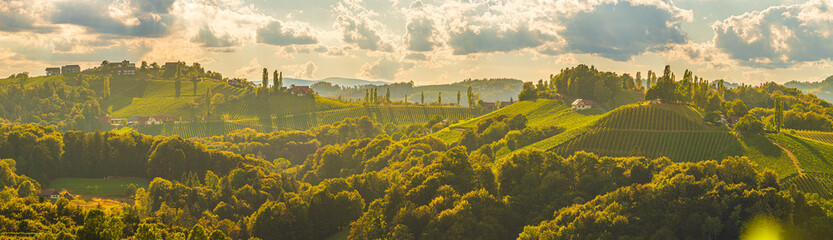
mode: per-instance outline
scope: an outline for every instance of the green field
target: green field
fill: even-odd
[[[789,133],[800,137],[817,141],[829,144],[833,144],[833,132],[827,132],[807,131],[803,131],[789,130]]]
[[[741,147],[738,151],[743,153],[739,155],[745,156],[757,164],[757,170],[762,171],[765,169],[773,170],[781,178],[783,178],[793,174],[797,174],[797,171],[792,161],[786,152],[785,152],[779,147],[773,144],[767,137],[760,135],[756,136],[737,136],[736,138]]]
[[[580,111],[573,111],[570,106],[560,101],[544,99],[539,99],[534,101],[520,101],[511,105],[485,115],[455,124],[450,127],[452,129],[474,128],[480,120],[504,114],[512,115],[517,114],[521,114],[525,115],[528,121],[526,126],[534,127],[560,126],[566,129],[564,132],[543,140],[512,151],[500,152],[496,153],[496,159],[501,159],[519,151],[534,149],[540,149],[544,150],[553,148],[580,135],[605,115],[605,113],[598,109],[592,109]],[[458,142],[462,134],[458,134],[443,132],[432,134],[447,143]]]
[[[777,143],[789,149],[796,157],[802,169],[806,172],[812,172],[829,173],[833,174],[833,145],[813,140],[800,137],[786,133],[779,134],[773,134],[767,135],[768,138]]]
[[[114,178],[110,179],[98,178],[62,178],[51,181],[46,188],[56,189],[57,191],[65,190],[74,195],[78,195],[82,198],[97,197],[126,197],[127,188],[130,184],[134,184],[138,188],[147,188],[149,184],[148,179],[130,178]]]

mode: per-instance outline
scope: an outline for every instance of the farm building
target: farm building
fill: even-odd
[[[46,75],[49,76],[57,75],[61,74],[61,68],[56,67],[52,67],[50,68],[46,68]]]
[[[309,86],[293,86],[290,88],[290,92],[294,94],[299,96],[303,96],[309,92],[310,88]]]
[[[593,108],[595,104],[594,101],[590,100],[578,99],[571,104],[573,110],[582,110],[589,109]]]
[[[136,68],[134,63],[129,63],[127,64],[122,66],[118,68],[117,69],[117,75],[135,75],[136,71]]]
[[[81,69],[79,65],[68,65],[61,67],[61,71],[63,74],[67,74],[80,73]]]

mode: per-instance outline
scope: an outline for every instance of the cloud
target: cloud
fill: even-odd
[[[733,59],[727,54],[714,46],[712,42],[699,43],[689,42],[690,43],[676,45],[664,53],[670,60],[682,59],[694,64],[700,64],[705,65],[713,70],[725,70],[733,66],[737,65],[737,61]]]
[[[421,52],[432,51],[436,47],[440,45],[437,38],[437,31],[432,20],[425,16],[409,19],[406,25],[407,31],[405,37],[405,41],[408,46],[408,50]]]
[[[265,26],[257,30],[257,42],[273,45],[281,46],[296,45],[317,44],[318,40],[311,32],[310,28],[302,29],[285,28],[280,21],[273,21]]]
[[[152,3],[140,3],[143,1],[127,2],[113,2],[109,4],[107,2],[87,0],[60,2],[54,3],[57,11],[51,18],[52,22],[58,24],[69,24],[87,27],[91,32],[121,36],[144,37],[158,38],[166,36],[169,32],[169,28],[173,23],[174,17],[167,13],[167,9],[163,11],[159,8],[169,9],[170,7],[165,8],[164,4],[160,5]],[[150,8],[144,5],[151,4],[153,11],[143,11]],[[139,3],[138,6],[130,3]]]
[[[284,66],[289,72],[293,72],[295,78],[308,79],[313,79],[315,75],[315,73],[318,68],[316,64],[311,61],[307,61],[305,64],[293,65]]]
[[[133,3],[137,4],[140,10],[147,12],[166,14],[171,10],[173,3],[177,0],[137,0]]]
[[[803,4],[778,6],[772,7],[762,11],[757,11],[730,17],[720,22],[716,22],[713,26],[715,32],[714,45],[742,64],[748,66],[766,68],[784,68],[794,66],[798,64],[823,60],[829,60],[833,54],[833,0],[814,0]]]
[[[373,14],[356,2],[348,1],[343,1],[333,6],[333,10],[338,16],[334,24],[334,28],[338,29],[341,33],[342,41],[356,46],[360,49],[376,51],[382,51],[389,52],[393,50],[393,47],[387,40],[383,39],[379,30],[384,29],[385,25],[377,21],[370,19],[369,15]]]
[[[473,3],[460,2],[456,3],[446,3],[437,9],[425,3],[426,12],[438,12],[443,19],[443,26],[447,36],[447,42],[454,55],[466,55],[480,53],[507,52],[543,46],[550,42],[556,42],[560,40],[555,31],[557,23],[546,18],[546,14],[542,13],[539,3],[531,1],[486,1]]]
[[[682,44],[688,41],[686,34],[681,29],[681,23],[693,19],[691,12],[680,9],[672,5],[671,1],[624,1],[608,2],[591,7],[585,6],[572,6],[575,12],[561,15],[563,29],[558,32],[566,41],[566,51],[580,53],[596,54],[603,57],[619,61],[626,61],[647,51],[668,49],[672,44]]]
[[[411,68],[414,66],[413,64],[405,63],[387,58],[382,58],[378,60],[379,61],[364,64],[361,69],[360,77],[365,77],[375,79],[395,80],[397,76],[402,70],[406,70]]]
[[[200,29],[199,33],[190,41],[197,43],[201,43],[203,47],[216,48],[225,48],[239,45],[238,42],[229,35],[227,34],[218,37],[214,30],[209,26],[205,26]]]
[[[259,63],[257,58],[255,58],[250,61],[249,65],[240,68],[236,70],[235,71],[234,73],[236,77],[240,77],[247,78],[252,77],[252,79],[261,79],[256,77],[258,76],[262,76],[262,72],[263,66]]]
[[[13,1],[5,0],[0,2],[0,31],[9,32],[19,32],[28,31],[40,33],[48,33],[54,31],[56,27],[48,26],[43,26],[38,23],[39,20],[37,15],[34,10],[29,6],[34,3],[27,1]]]
[[[423,61],[427,60],[427,56],[425,54],[419,53],[413,53],[406,55],[405,58],[407,60],[419,61]]]
[[[450,32],[451,39],[449,43],[453,49],[453,54],[458,55],[465,55],[474,53],[493,52],[504,52],[540,46],[549,41],[555,40],[555,36],[544,33],[539,30],[531,29],[525,25],[522,25],[512,28],[488,27],[479,29],[468,27]]]

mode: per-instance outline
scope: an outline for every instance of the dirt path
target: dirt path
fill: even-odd
[[[789,157],[793,162],[800,176],[803,176],[804,174],[804,173],[799,164],[797,159],[793,153],[791,151],[777,143],[773,142],[772,143],[780,148],[786,152]]]

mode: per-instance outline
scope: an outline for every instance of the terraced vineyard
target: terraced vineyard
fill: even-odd
[[[815,193],[824,198],[828,199],[832,197],[831,190],[833,186],[833,175],[826,173],[806,173],[803,175],[795,174],[781,180],[782,188],[788,188],[795,185],[798,190],[807,193]]]
[[[133,116],[154,116],[159,115],[182,116],[191,116],[198,113],[189,108],[189,103],[193,101],[199,101],[203,97],[183,96],[181,97],[163,97],[141,98],[133,98],[130,104],[118,110],[111,113],[109,117],[127,118]]]
[[[697,111],[688,106],[664,104],[638,104],[623,107],[609,113],[582,134],[553,148],[558,154],[567,155],[583,150],[605,156],[625,156],[668,157],[674,161],[695,161],[719,159],[729,156],[742,155],[741,146],[733,135],[724,128],[706,125]]]
[[[605,156],[644,156],[652,158],[665,156],[674,161],[697,161],[713,159],[721,159],[728,156],[739,155],[737,142],[734,136],[727,131],[665,131],[667,132],[616,129],[592,129],[586,133],[555,148],[556,153],[563,155],[568,155],[574,152],[582,150]]]
[[[821,142],[829,144],[833,144],[833,132],[827,132],[807,131],[790,131],[791,134],[801,137]]]
[[[599,121],[595,127],[599,128],[642,130],[669,131],[702,131],[708,129],[703,123],[702,118],[690,106],[659,104],[657,105],[637,105],[628,107],[612,112],[605,118]]]
[[[769,139],[791,150],[791,151],[796,157],[802,169],[809,172],[829,173],[833,174],[833,145],[789,134],[783,131],[781,134],[774,134],[766,135]]]

